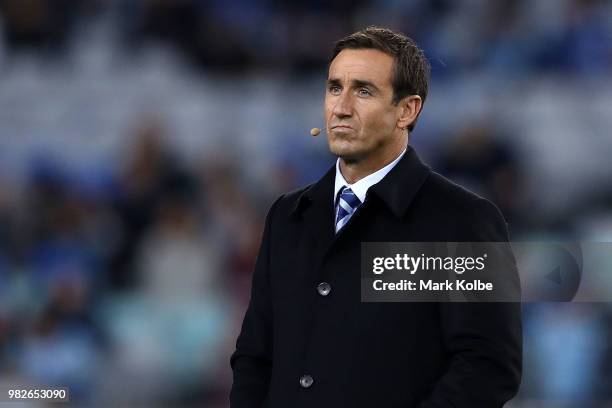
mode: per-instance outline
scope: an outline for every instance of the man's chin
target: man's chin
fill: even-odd
[[[337,147],[339,146],[330,146],[330,152],[336,156],[340,158],[347,163],[352,163],[357,162],[361,159],[362,155],[358,152],[352,149]]]

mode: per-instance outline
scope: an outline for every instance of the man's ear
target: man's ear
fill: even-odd
[[[420,96],[416,95],[409,95],[399,101],[398,106],[400,107],[398,120],[397,123],[397,127],[401,129],[405,129],[416,120],[421,110],[422,106],[422,100]]]

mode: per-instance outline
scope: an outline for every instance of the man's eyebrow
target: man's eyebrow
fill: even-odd
[[[363,80],[355,79],[351,81],[351,86],[355,88],[365,87],[370,88],[376,91],[377,91],[381,90],[372,82],[367,80]],[[328,85],[340,85],[341,83],[340,79],[336,78],[330,78],[326,81]]]
[[[356,80],[352,80],[352,83],[353,87],[363,87],[370,88],[374,90],[378,91],[379,89],[375,84],[369,81],[365,80],[360,80],[354,79]]]

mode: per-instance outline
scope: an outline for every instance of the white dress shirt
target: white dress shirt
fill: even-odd
[[[404,149],[396,159],[384,167],[352,184],[348,183],[343,176],[340,169],[340,158],[337,159],[336,166],[336,170],[334,194],[333,198],[334,206],[335,207],[338,193],[343,186],[346,186],[352,190],[362,203],[364,202],[368,189],[379,182],[391,171],[404,155],[407,149]]]

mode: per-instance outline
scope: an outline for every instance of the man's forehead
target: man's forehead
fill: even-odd
[[[372,82],[382,85],[390,84],[393,65],[393,57],[381,51],[374,49],[344,49],[334,59],[330,65],[328,75],[328,80],[360,80]]]

